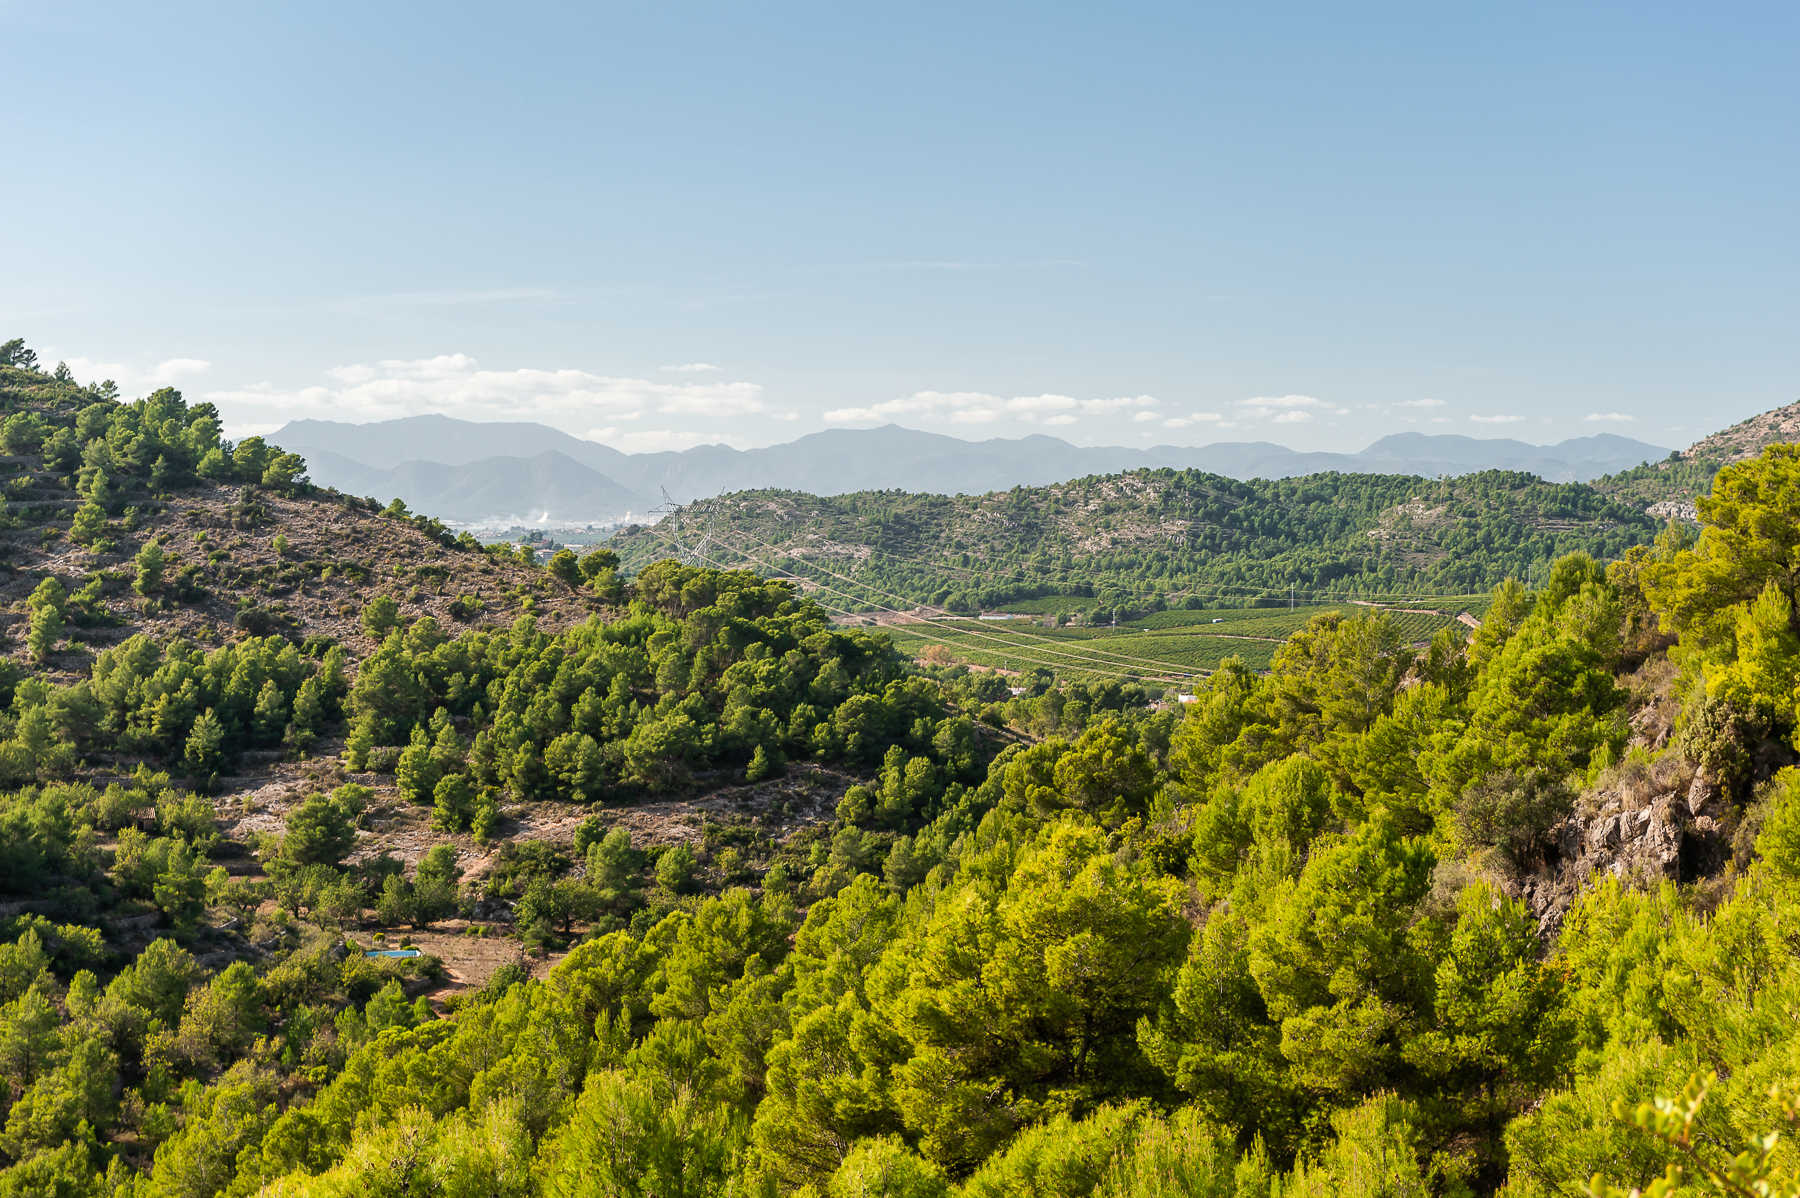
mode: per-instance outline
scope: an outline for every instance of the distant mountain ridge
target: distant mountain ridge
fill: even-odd
[[[1403,474],[1433,477],[1499,469],[1527,471],[1554,483],[1592,479],[1666,456],[1664,448],[1607,433],[1541,447],[1509,439],[1407,433],[1384,436],[1359,453],[1301,452],[1268,442],[1232,442],[1193,447],[1082,447],[1045,435],[971,441],[895,426],[825,430],[779,445],[745,451],[713,444],[682,451],[632,454],[531,422],[471,422],[431,414],[367,424],[314,420],[293,421],[269,439],[306,457],[315,481],[350,493],[401,498],[411,505],[465,523],[511,518],[606,524],[642,515],[668,497],[680,503],[723,492],[773,487],[824,495],[881,489],[936,494],[981,494],[1145,468],[1197,469],[1238,479],[1278,479],[1326,472]]]

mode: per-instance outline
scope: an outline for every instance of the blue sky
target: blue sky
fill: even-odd
[[[1792,5],[945,5],[743,4],[119,6],[1,0],[8,166],[0,175],[0,331],[137,391],[168,381],[219,404],[235,431],[260,431],[298,414],[364,421],[430,409],[478,419],[535,418],[632,449],[775,442],[826,426],[886,420],[973,437],[1047,432],[1089,445],[1269,439],[1305,448],[1351,448],[1401,428],[1545,441],[1609,430],[1670,446],[1800,396],[1800,137],[1800,9]]]

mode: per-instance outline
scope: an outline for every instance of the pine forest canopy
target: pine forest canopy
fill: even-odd
[[[1168,471],[953,502],[874,494],[830,505],[789,494],[727,497],[705,545],[677,525],[691,558],[732,545],[844,546],[865,519],[867,560],[884,587],[933,598],[903,543],[1021,575],[1067,561],[1133,586],[1175,587],[1206,558],[1259,587],[1258,554],[1350,589],[1418,575],[1448,589],[1555,554],[1531,579],[1493,586],[1478,630],[1449,626],[1419,644],[1395,613],[1344,606],[1311,614],[1258,671],[1228,660],[1174,705],[1137,683],[924,667],[781,579],[654,557],[646,542],[538,559],[452,535],[430,518],[317,489],[294,457],[258,440],[222,441],[215,412],[167,390],[127,403],[7,344],[0,353],[0,604],[0,1196],[771,1195],[1567,1195],[1795,1193],[1800,995],[1800,447],[1778,444],[1724,467],[1689,525],[1656,526],[1601,493],[1502,474],[1452,482],[1334,476],[1264,486]]]

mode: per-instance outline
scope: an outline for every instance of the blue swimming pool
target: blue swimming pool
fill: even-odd
[[[364,953],[366,957],[399,958],[415,958],[421,956],[421,950],[414,948],[403,948],[399,949],[386,949],[370,950]]]

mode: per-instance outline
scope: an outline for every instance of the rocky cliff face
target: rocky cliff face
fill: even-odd
[[[1613,876],[1632,886],[1653,887],[1664,881],[1686,884],[1719,877],[1735,858],[1747,852],[1754,821],[1752,795],[1779,770],[1796,762],[1794,750],[1782,737],[1743,742],[1730,786],[1669,745],[1674,722],[1673,671],[1668,671],[1640,694],[1630,747],[1641,751],[1576,799],[1573,812],[1549,829],[1543,857],[1536,868],[1518,876],[1509,888],[1536,916],[1546,942],[1555,937],[1565,916],[1589,887]]]
[[[1623,770],[1602,786],[1581,796],[1576,812],[1552,828],[1545,864],[1519,881],[1519,895],[1538,919],[1540,931],[1546,938],[1554,937],[1569,909],[1587,888],[1611,876],[1637,886],[1655,886],[1662,881],[1687,882],[1718,873],[1729,859],[1735,816],[1717,785],[1678,754],[1671,754],[1650,767]]]

